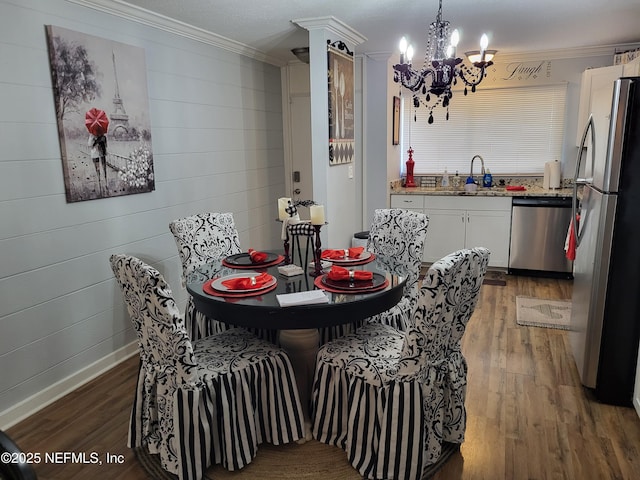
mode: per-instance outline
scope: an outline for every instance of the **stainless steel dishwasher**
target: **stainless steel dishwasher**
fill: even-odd
[[[572,262],[566,258],[564,248],[567,233],[571,217],[571,197],[522,197],[513,199],[509,264],[509,273],[554,276],[572,278]]]

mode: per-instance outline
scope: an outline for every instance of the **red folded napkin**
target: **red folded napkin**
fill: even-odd
[[[352,280],[367,281],[373,279],[373,273],[369,271],[363,271],[359,270],[357,271],[349,270],[343,267],[333,265],[328,273],[327,277],[332,280],[337,281]]]
[[[272,279],[272,276],[265,272],[260,274],[252,277],[239,277],[227,280],[221,281],[222,285],[232,290],[248,290],[257,289],[261,288]]]
[[[329,249],[323,251],[321,255],[321,259],[329,259],[358,258],[363,252],[365,247],[351,247],[353,248],[333,250]]]
[[[249,250],[248,248],[248,253],[253,264],[254,263],[262,263],[267,259],[268,255],[267,253],[255,251],[255,250],[250,248]]]

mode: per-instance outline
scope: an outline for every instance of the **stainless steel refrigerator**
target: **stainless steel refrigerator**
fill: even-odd
[[[593,390],[599,400],[605,403],[631,406],[632,402],[640,334],[640,76],[617,79],[611,86],[612,91],[605,91],[592,102],[592,112],[582,138],[588,154],[582,155],[584,148],[580,147],[576,164],[576,185],[583,185],[581,200],[576,200],[577,188],[574,188],[573,210],[580,215],[575,229],[577,246],[575,260],[571,323],[569,338],[582,383]]]

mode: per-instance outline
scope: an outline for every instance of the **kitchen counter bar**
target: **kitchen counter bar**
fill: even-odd
[[[573,188],[564,188],[548,190],[536,185],[525,186],[526,190],[508,190],[504,187],[478,188],[476,192],[466,192],[463,187],[456,189],[449,187],[417,187],[409,188],[403,187],[391,189],[391,194],[416,195],[458,196],[487,196],[510,197],[544,196],[555,197],[571,197],[573,193]]]
[[[416,177],[416,183],[421,186],[408,188],[401,186],[401,180],[392,181],[390,194],[452,196],[484,196],[507,197],[527,197],[531,196],[542,197],[571,197],[573,193],[573,182],[569,179],[562,179],[559,189],[543,189],[543,177],[531,176],[493,176],[494,186],[489,188],[484,188],[479,185],[476,192],[466,192],[462,183],[457,189],[452,186],[445,187],[439,186],[443,177],[437,176]],[[522,186],[526,190],[506,190],[506,186]]]

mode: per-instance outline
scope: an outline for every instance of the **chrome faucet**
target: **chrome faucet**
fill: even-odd
[[[483,157],[479,155],[475,155],[472,159],[471,161],[470,172],[470,177],[473,178],[473,173],[474,159],[479,158],[481,162],[481,174],[484,178],[485,173],[485,169]]]

